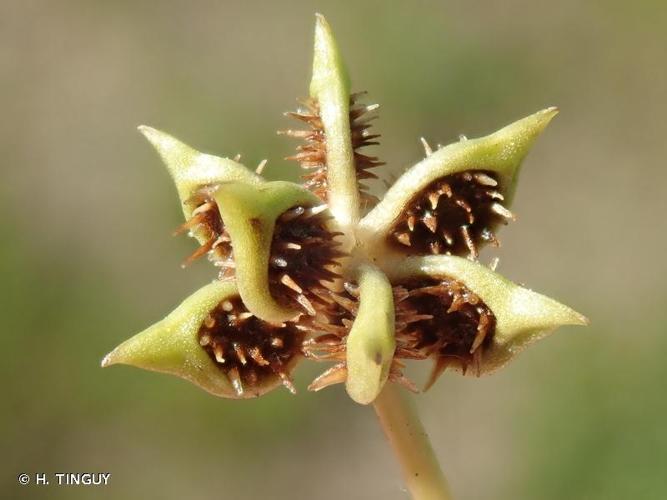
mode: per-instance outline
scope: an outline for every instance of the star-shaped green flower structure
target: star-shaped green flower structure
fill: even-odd
[[[175,182],[186,221],[182,228],[201,244],[188,261],[205,255],[219,268],[219,278],[194,293],[164,319],[120,345],[104,358],[103,366],[122,363],[181,376],[215,395],[232,398],[256,397],[282,384],[295,393],[290,373],[303,358],[335,363],[309,386],[314,390],[342,382],[353,400],[364,405],[374,401],[386,383],[397,383],[417,392],[417,387],[402,374],[405,360],[431,360],[434,365],[429,387],[446,367],[477,376],[503,366],[523,348],[564,324],[584,325],[586,318],[556,301],[512,283],[477,261],[478,249],[488,243],[498,246],[495,231],[515,216],[509,211],[521,163],[534,141],[558,111],[547,108],[479,139],[467,139],[433,150],[424,142],[427,157],[404,172],[379,201],[361,184],[383,163],[359,150],[378,143],[369,126],[376,106],[361,105],[364,93],[353,94],[336,44],[327,21],[317,16],[313,73],[309,97],[298,112],[288,114],[304,123],[307,129],[282,132],[305,141],[294,157],[306,171],[304,184],[263,180],[260,166],[254,173],[235,160],[203,154],[164,133],[148,127],[139,128],[160,154]]]

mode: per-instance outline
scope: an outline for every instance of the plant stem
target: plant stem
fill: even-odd
[[[384,432],[390,443],[400,463],[407,487],[414,500],[451,500],[448,484],[442,472],[428,437],[422,425],[413,402],[409,399],[407,394],[402,394],[396,385],[387,383],[373,404]]]

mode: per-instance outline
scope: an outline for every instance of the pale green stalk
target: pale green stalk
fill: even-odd
[[[415,406],[407,394],[394,384],[386,384],[374,403],[374,407],[382,428],[399,461],[407,488],[414,500],[448,500],[452,498],[450,494],[448,485],[425,430],[420,420]]]

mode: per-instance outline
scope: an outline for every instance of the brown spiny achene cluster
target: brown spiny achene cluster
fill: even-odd
[[[310,126],[311,130],[287,130],[280,133],[293,137],[304,139],[306,143],[297,147],[297,154],[286,159],[298,161],[300,166],[308,171],[303,177],[305,181],[304,185],[320,198],[326,202],[327,190],[327,175],[326,138],[320,115],[319,105],[315,99],[309,98],[301,102],[306,107],[295,112],[288,112],[287,115],[306,123]],[[380,106],[376,104],[370,105],[359,104],[358,99],[367,93],[365,91],[350,95],[350,109],[349,114],[351,141],[354,152],[354,159],[358,181],[377,178],[375,174],[368,170],[385,164],[376,157],[369,156],[359,152],[359,148],[380,144],[375,140],[381,136],[370,132],[371,123],[378,115],[370,114]],[[370,205],[378,202],[377,198],[367,192],[367,187],[360,182],[359,186],[363,205]]]
[[[276,220],[269,261],[269,287],[274,298],[284,305],[302,309],[306,315],[314,317],[319,310],[325,314],[320,316],[325,321],[330,310],[328,296],[338,296],[330,291],[331,283],[341,276],[337,273],[338,259],[347,255],[339,250],[340,244],[336,239],[341,233],[330,230],[328,226],[331,217],[325,214],[326,204],[312,207],[296,206],[284,212]],[[291,392],[295,391],[289,377],[289,360],[302,354],[301,343],[305,336],[304,330],[291,323],[277,326],[264,322],[247,311],[240,300],[233,301],[225,300],[205,320],[199,332],[200,344],[223,370],[239,396],[266,382],[268,377],[277,375]],[[186,230],[203,235],[204,242],[183,264],[188,264],[208,253],[209,259],[220,268],[219,279],[233,279],[234,271],[233,248],[216,203],[212,196],[216,186],[201,188],[189,201],[194,208],[190,218],[175,231],[176,235]]]
[[[311,317],[317,313],[312,301],[320,300],[316,292],[329,289],[331,283],[341,276],[336,272],[339,265],[338,259],[346,254],[339,250],[340,243],[335,239],[343,233],[330,230],[328,226],[331,217],[325,214],[326,204],[313,207],[296,206],[286,211],[277,218],[271,248],[269,263],[269,284],[273,297],[282,304],[302,309]],[[175,235],[187,230],[202,233],[207,240],[184,261],[186,265],[208,253],[210,260],[221,269],[219,279],[233,278],[234,261],[231,240],[226,231],[215,200],[211,197],[214,187],[203,188],[191,199],[194,209],[189,220],[176,230]]]
[[[233,275],[234,263],[231,241],[220,215],[217,204],[211,195],[215,192],[216,186],[206,186],[199,189],[187,202],[193,209],[190,217],[187,221],[174,231],[174,235],[187,231],[200,235],[206,240],[183,262],[183,268],[207,253],[209,258],[216,266],[221,268],[219,276],[222,279]]]
[[[448,366],[458,367],[464,374],[471,365],[479,376],[484,349],[490,344],[495,327],[495,317],[483,301],[460,282],[452,279],[444,278],[439,280],[431,279],[416,280],[393,287],[395,309],[396,350],[389,374],[389,380],[400,384],[414,392],[418,391],[416,385],[403,374],[404,360],[416,360],[433,359],[435,364],[432,374],[425,388],[429,388]],[[328,304],[325,311],[328,321],[315,320],[310,323],[311,330],[323,333],[304,342],[304,351],[307,356],[320,360],[338,362],[311,384],[310,389],[317,390],[345,380],[345,343],[358,309],[358,293],[354,284],[345,283],[345,293],[339,294],[330,292],[322,297]]]
[[[325,215],[326,204],[314,207],[296,206],[285,212],[276,220],[269,265],[269,284],[272,294],[277,301],[285,305],[298,307],[310,316],[316,316],[316,308],[322,304],[321,294],[330,289],[332,282],[341,276],[336,272],[340,264],[337,260],[347,254],[339,250],[340,244],[335,238],[343,233],[330,230],[327,224],[332,217]]]
[[[239,298],[222,301],[205,319],[198,332],[199,343],[227,376],[238,396],[243,396],[246,389],[252,393],[253,389],[278,376],[285,387],[292,393],[296,392],[289,375],[292,366],[301,354],[301,344],[305,333],[291,322],[280,325],[272,325],[261,320],[248,311]]]
[[[456,280],[445,278],[437,280],[430,278],[408,282],[394,287],[396,314],[396,331],[397,347],[396,356],[417,359],[419,355],[434,359],[436,363],[431,377],[425,388],[429,388],[447,366],[455,366],[465,373],[471,365],[479,376],[485,348],[490,344],[495,328],[496,319],[492,312],[482,300],[462,283]]]
[[[514,215],[501,204],[503,196],[497,188],[498,182],[494,173],[476,170],[453,174],[433,182],[411,201],[402,216],[394,225],[391,235],[393,242],[409,252],[416,254],[433,254],[464,255],[468,253],[471,258],[478,258],[478,247],[485,243],[500,245],[493,232],[493,228],[501,223],[506,224],[508,220],[514,220]]]
[[[317,377],[309,387],[310,390],[318,391],[333,384],[345,382],[346,376],[346,340],[358,311],[359,291],[355,284],[346,281],[344,285],[344,292],[337,293],[331,291],[319,293],[321,301],[325,306],[321,311],[320,316],[309,323],[309,328],[317,334],[304,342],[303,349],[306,356],[319,361],[333,361],[337,363]],[[425,356],[404,352],[398,347],[389,371],[389,381],[402,385],[415,393],[419,391],[413,382],[403,375],[404,364],[397,358],[425,359]]]

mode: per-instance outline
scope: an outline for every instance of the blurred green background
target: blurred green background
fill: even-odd
[[[274,131],[293,125],[281,114],[308,92],[314,12],[324,12],[335,29],[357,90],[368,89],[370,99],[381,103],[382,157],[394,173],[422,158],[419,136],[441,144],[457,140],[458,134],[481,135],[546,106],[559,105],[561,112],[527,159],[514,206],[520,220],[501,232],[500,273],[570,304],[593,320],[589,329],[564,328],[495,375],[479,379],[446,375],[417,402],[457,499],[667,499],[666,353],[665,184],[667,6],[663,1],[344,2],[32,1],[0,1],[0,227],[2,393],[0,475],[1,498],[406,499],[397,466],[369,408],[353,405],[340,386],[313,395],[304,389],[321,365],[297,371],[298,397],[280,389],[258,400],[241,402],[216,399],[180,380],[127,367],[98,368],[103,355],[121,341],[163,316],[213,275],[206,261],[182,271],[178,264],[194,248],[191,240],[169,236],[182,219],[174,188],[159,159],[135,129],[141,122],[158,127],[205,151],[230,157],[239,152],[250,167],[269,157],[268,176],[296,178],[297,166],[283,160],[295,144]],[[17,486],[18,472],[111,471],[112,486],[97,489]]]

